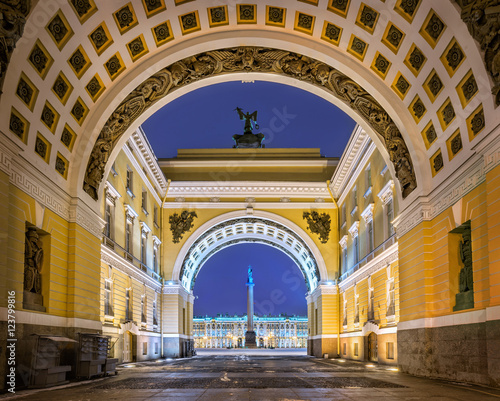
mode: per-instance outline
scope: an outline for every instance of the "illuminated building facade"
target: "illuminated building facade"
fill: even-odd
[[[308,331],[308,321],[307,317],[287,316],[264,316],[262,317],[254,316],[254,325],[253,329],[256,334],[256,342],[258,347],[263,348],[305,348],[307,345]],[[245,333],[247,330],[247,316],[224,316],[220,315],[216,317],[193,317],[193,332],[195,348],[245,348]]]

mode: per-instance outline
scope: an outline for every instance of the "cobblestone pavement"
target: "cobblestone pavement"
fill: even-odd
[[[18,391],[15,396],[5,395],[0,398],[26,400],[51,401],[174,400],[186,401],[227,400],[263,401],[268,400],[296,401],[331,400],[419,400],[434,401],[457,400],[465,401],[486,400],[500,400],[500,390],[491,388],[444,381],[419,378],[400,373],[386,366],[335,359],[320,359],[306,356],[286,355],[281,356],[241,352],[237,354],[201,355],[188,359],[164,360],[129,364],[120,366],[118,375],[94,380],[76,383],[53,389]]]

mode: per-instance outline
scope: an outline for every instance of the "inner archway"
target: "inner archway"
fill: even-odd
[[[292,258],[302,272],[309,292],[314,292],[321,280],[328,281],[328,276],[323,259],[315,244],[303,230],[295,224],[280,216],[272,213],[261,211],[252,211],[252,215],[248,216],[246,211],[238,211],[225,214],[211,220],[200,227],[186,242],[179,253],[175,263],[172,279],[179,282],[188,292],[192,291],[196,276],[210,256],[224,248],[239,243],[252,242],[270,245],[284,252]]]
[[[253,298],[254,312],[252,329],[256,334],[256,344],[258,348],[293,348],[298,352],[305,353],[308,331],[307,306],[305,296],[307,290],[302,274],[290,257],[279,250],[267,245],[251,243],[241,243],[226,248],[215,254],[207,261],[198,276],[193,292],[195,298],[193,312],[193,338],[196,349],[246,348],[245,334],[248,329],[247,324],[248,303],[246,283],[249,265],[253,271]]]

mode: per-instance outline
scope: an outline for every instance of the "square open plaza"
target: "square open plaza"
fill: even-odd
[[[0,396],[42,400],[101,399],[500,399],[500,0],[255,0],[253,3],[208,0],[0,0]],[[293,87],[329,102],[328,127],[320,133],[325,144],[335,140],[342,130],[335,113],[345,114],[356,123],[336,157],[326,157],[312,141],[317,132],[302,132],[301,146],[273,146],[272,138],[293,128],[294,110],[276,107],[268,124],[257,118],[264,111],[246,106],[225,112],[214,133],[211,128],[189,139],[191,146],[176,148],[174,136],[188,136],[187,127],[199,120],[209,128],[212,121],[187,102],[191,116],[177,115],[187,132],[174,134],[167,120],[162,127],[162,147],[177,150],[176,157],[157,157],[163,151],[149,143],[145,122],[171,103],[198,96],[196,90],[243,81],[246,85],[261,81]],[[262,244],[284,252],[306,285],[304,316],[265,313],[255,308],[254,291],[266,280],[264,272],[257,280],[251,266],[238,287],[245,299],[245,312],[195,316],[195,279],[211,257],[236,244]],[[228,137],[229,146],[198,146],[198,137]],[[228,120],[237,120],[238,132],[223,128]],[[270,304],[282,304],[280,291],[272,293]],[[210,289],[223,293],[226,276]],[[209,99],[214,108],[223,98]]]

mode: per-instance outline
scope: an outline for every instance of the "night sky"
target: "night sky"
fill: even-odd
[[[257,81],[253,83],[230,82],[212,85],[187,93],[166,105],[147,120],[142,126],[158,158],[168,158],[177,156],[177,149],[231,148],[234,143],[231,135],[243,133],[243,123],[234,110],[237,106],[248,112],[258,111],[259,131],[265,134],[264,144],[269,148],[296,148],[307,147],[320,148],[323,156],[340,158],[356,123],[352,119],[331,103],[306,91],[290,86],[274,83]],[[197,297],[194,307],[194,314],[214,316],[219,313],[246,314],[246,281],[248,265],[252,265],[255,284],[255,314],[260,315],[268,314],[275,315],[282,313],[303,316],[307,314],[305,296],[307,290],[301,271],[287,255],[270,246],[254,244],[240,244],[225,249],[212,256],[205,264],[197,277],[194,292]]]
[[[268,148],[297,148],[312,147],[320,148],[323,155],[329,157],[340,157],[355,126],[355,121],[331,103],[304,90],[281,84],[257,81],[253,83],[230,82],[217,84],[195,90],[180,97],[160,109],[142,125],[157,157],[162,158],[176,157],[178,149],[213,148],[231,148],[234,144],[232,135],[243,133],[244,122],[240,120],[235,109],[238,105],[245,112],[258,111],[259,131],[265,135],[264,145]]]

